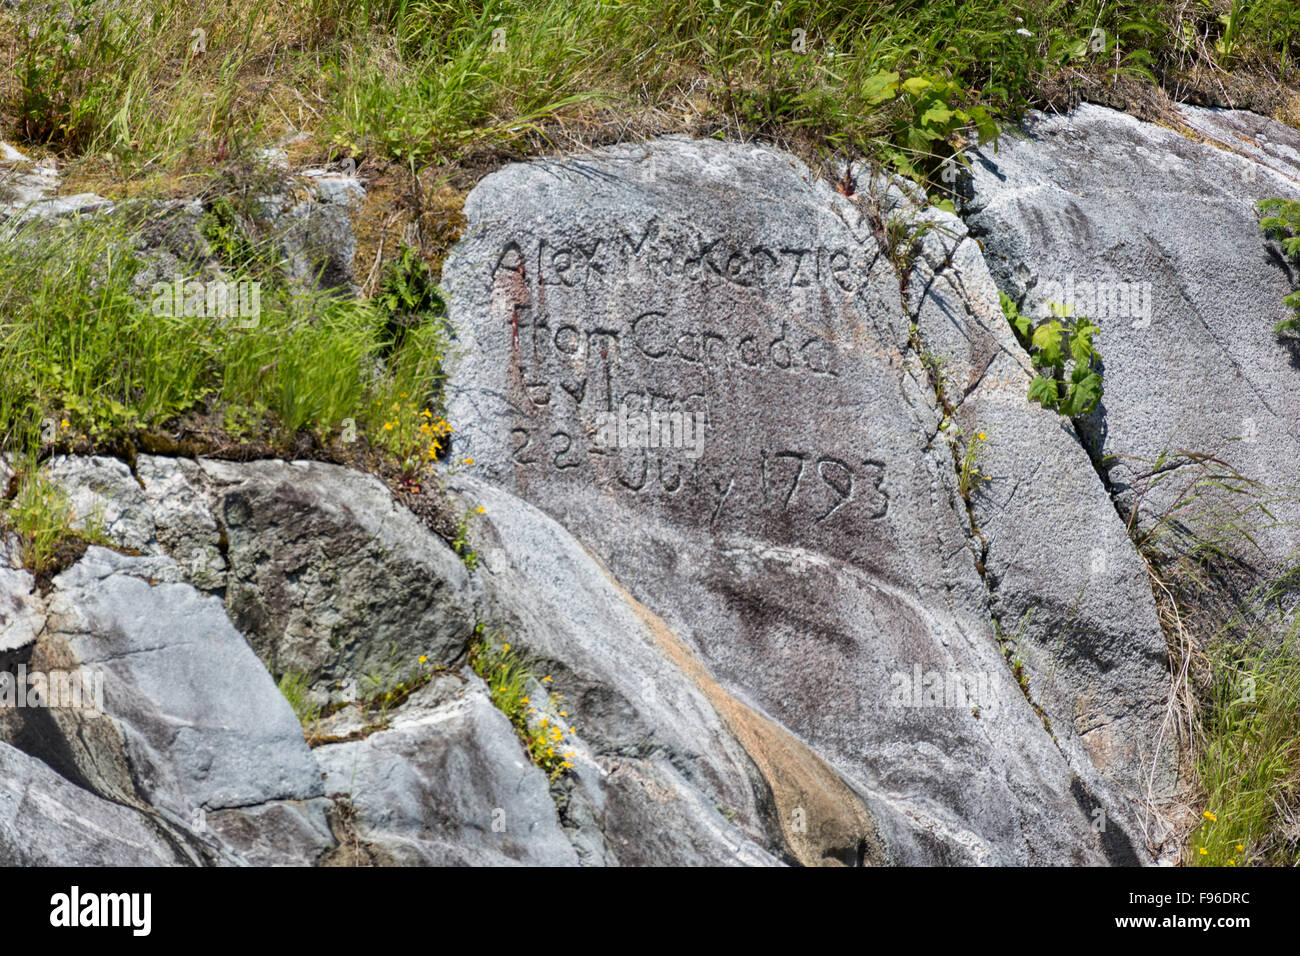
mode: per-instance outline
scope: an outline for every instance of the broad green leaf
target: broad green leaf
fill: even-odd
[[[1062,324],[1056,320],[1050,320],[1037,328],[1034,332],[1031,342],[1033,348],[1037,350],[1042,359],[1044,364],[1053,366],[1062,364]]]
[[[921,118],[922,125],[929,125],[946,124],[954,117],[954,112],[942,103],[937,103],[925,111]]]
[[[1094,372],[1088,372],[1082,379],[1074,383],[1068,392],[1066,401],[1062,406],[1062,411],[1070,417],[1082,416],[1091,413],[1096,407],[1102,396],[1103,389],[1101,376]]]
[[[1100,331],[1097,326],[1085,320],[1080,320],[1070,340],[1070,354],[1076,363],[1086,367],[1097,354],[1092,345],[1093,336]]]
[[[983,144],[996,140],[1001,132],[997,123],[983,107],[975,106],[968,113],[976,126],[979,142]]]
[[[895,94],[898,88],[899,74],[893,71],[875,73],[866,79],[863,85],[862,94],[869,104],[878,104],[891,97]]]
[[[1041,404],[1044,408],[1053,409],[1059,405],[1059,395],[1057,381],[1040,375],[1032,381],[1028,393],[1028,398]]]

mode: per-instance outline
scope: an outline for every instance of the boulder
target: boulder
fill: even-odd
[[[1188,131],[1169,130],[1087,103],[1065,116],[1034,115],[1022,133],[976,153],[964,216],[982,243],[992,276],[1027,312],[1041,312],[1049,299],[1065,299],[1102,328],[1097,343],[1104,365],[1105,398],[1084,426],[1083,438],[1123,513],[1138,511],[1138,527],[1153,528],[1188,489],[1197,472],[1182,451],[1216,456],[1224,465],[1259,483],[1276,521],[1256,512],[1251,518],[1258,549],[1237,539],[1237,555],[1261,567],[1281,563],[1300,548],[1300,362],[1292,346],[1274,337],[1273,326],[1291,313],[1282,300],[1295,287],[1291,268],[1259,229],[1255,201],[1274,196],[1300,199],[1300,132],[1271,120],[1231,111],[1182,108]],[[1206,489],[1201,502],[1184,520],[1207,531],[1212,507],[1242,508],[1247,499]]]
[[[1149,832],[1164,829],[1145,807],[1170,795],[1176,787],[1178,740],[1167,707],[1169,683],[1166,642],[1158,620],[1146,568],[1069,420],[1026,400],[1034,370],[1001,311],[996,288],[977,244],[959,219],[940,210],[910,215],[929,225],[913,280],[917,336],[953,422],[941,434],[958,461],[975,449],[968,510],[1000,639],[1011,660],[1024,663],[1029,697],[1045,711],[1049,727],[1077,772],[1086,779],[1099,771],[1129,796]]]
[[[887,856],[898,862],[1095,862],[1142,857],[1125,830],[1123,806],[1100,778],[1075,774],[1012,677],[997,641],[950,450],[933,442],[943,414],[914,357],[898,249],[881,248],[882,205],[874,196],[842,197],[788,155],[763,147],[673,138],[504,169],[484,179],[466,201],[467,228],[443,275],[460,348],[449,386],[449,419],[457,429],[454,459],[472,459],[482,477],[546,511],[594,552],[617,580],[679,636],[727,691],[795,735],[838,771],[873,812]],[[1092,811],[1103,804],[1114,816],[1107,844],[1091,829]]]
[[[509,720],[490,703],[483,681],[472,674],[440,676],[417,692],[385,728],[360,740],[321,746],[314,752],[324,772],[326,789],[351,808],[353,830],[375,862],[391,865],[577,865],[578,858],[560,826],[544,773],[530,763]]]

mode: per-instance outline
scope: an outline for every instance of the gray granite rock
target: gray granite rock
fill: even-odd
[[[377,862],[392,865],[505,865],[576,866],[578,858],[560,826],[544,773],[529,762],[508,719],[490,703],[484,683],[472,674],[467,677],[441,676],[420,690],[386,728],[358,741],[324,745],[316,749],[328,792],[341,798],[354,811],[353,828]]]
[[[74,567],[58,576],[48,604],[49,622],[37,648],[47,662],[66,661],[103,677],[103,718],[76,712],[59,715],[77,768],[90,781],[103,771],[110,758],[98,744],[113,731],[86,731],[90,724],[110,723],[121,736],[122,752],[112,757],[130,771],[105,786],[135,793],[151,805],[187,820],[196,808],[207,811],[321,796],[321,781],[293,711],[243,637],[231,625],[218,598],[202,595],[187,584],[159,582],[150,568],[165,559],[128,558],[102,548],[91,548]]]
[[[111,543],[120,548],[139,551],[146,550],[154,538],[153,520],[140,485],[125,463],[115,458],[56,456],[43,470],[46,477],[65,492],[70,513],[70,526],[83,531],[92,527],[101,531]]]
[[[1104,364],[1105,395],[1098,411],[1086,424],[1085,441],[1104,465],[1112,493],[1126,514],[1139,506],[1139,525],[1151,526],[1187,488],[1188,467],[1153,482],[1152,473],[1162,453],[1185,449],[1212,456],[1286,497],[1273,503],[1277,524],[1257,515],[1257,536],[1263,555],[1246,546],[1241,556],[1257,564],[1280,562],[1300,548],[1300,390],[1300,361],[1291,347],[1275,338],[1272,327],[1290,313],[1281,300],[1294,288],[1290,269],[1259,230],[1255,201],[1272,196],[1300,197],[1295,155],[1300,154],[1300,132],[1277,123],[1236,113],[1185,108],[1183,116],[1197,130],[1213,134],[1213,142],[1200,141],[1101,107],[1084,105],[1066,116],[1035,116],[1024,135],[1004,138],[997,150],[976,155],[966,218],[983,244],[991,272],[1001,288],[1033,311],[1047,298],[1066,295],[1102,327],[1097,342]]]
[[[686,641],[728,691],[791,730],[866,796],[892,858],[907,862],[1090,862],[1141,857],[1129,839],[1118,852],[1089,829],[1092,798],[1025,700],[1001,657],[970,543],[950,452],[931,443],[941,417],[932,391],[906,368],[911,329],[894,267],[877,245],[869,209],[838,195],[790,157],[763,147],[671,139],[505,169],[483,180],[466,202],[468,229],[443,270],[462,355],[452,372],[449,419],[458,430],[455,457],[474,458],[484,477],[543,509],[593,551],[625,587]],[[904,688],[938,674],[961,675],[981,689],[980,717],[968,694],[931,706]],[[678,417],[653,447],[631,422],[647,410]],[[703,421],[701,433],[671,428]]]
[[[977,245],[958,218],[934,209],[924,215],[934,224],[915,275],[917,333],[928,362],[937,367],[952,425],[935,440],[949,439],[958,458],[974,443],[980,479],[974,480],[969,502],[993,612],[1010,653],[1026,664],[1031,699],[1043,707],[1074,771],[1087,780],[1099,771],[1128,796],[1132,812],[1145,816],[1144,804],[1169,796],[1176,784],[1177,739],[1166,709],[1169,682],[1166,644],[1156,614],[1147,573],[1106,490],[1068,420],[1026,400],[1033,369],[1001,312],[997,291]]]
[[[538,674],[553,679],[531,695],[538,706],[550,690],[562,696],[552,709],[563,715],[575,766],[560,788],[564,823],[584,863],[609,865],[770,864],[778,858],[808,863],[858,861],[860,852],[878,864],[884,857],[868,807],[833,770],[779,726],[721,688],[676,634],[619,586],[597,560],[550,517],[499,489],[461,472],[453,482],[467,502],[486,509],[473,525],[471,544],[480,560],[484,619],[509,642],[537,659]]]
[[[226,542],[225,602],[232,620],[277,674],[289,670],[303,672],[320,689],[411,670],[422,655],[435,664],[448,663],[462,652],[474,628],[472,591],[467,570],[454,553],[405,508],[397,505],[379,479],[323,463],[267,461],[239,464],[202,460],[191,479],[206,482],[208,510]],[[176,504],[161,509],[196,508],[190,492],[177,484]]]
[[[68,781],[40,761],[0,741],[0,866],[157,866],[193,863],[135,810],[96,796]]]

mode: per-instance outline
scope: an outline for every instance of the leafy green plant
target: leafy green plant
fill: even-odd
[[[90,94],[94,86],[93,69],[105,38],[101,22],[97,28],[92,4],[86,0],[71,0],[66,17],[39,8],[33,3],[24,3],[24,10],[31,18],[31,26],[16,69],[18,82],[9,106],[16,116],[18,136],[26,142],[76,148],[84,145],[93,130],[91,115],[96,108]]]
[[[1300,263],[1300,202],[1276,197],[1262,200],[1256,204],[1257,210],[1264,214],[1260,220],[1260,227],[1269,237],[1279,242],[1285,255]],[[1300,336],[1300,289],[1284,297],[1284,303],[1293,309],[1296,314],[1276,324],[1274,331],[1278,338]]]
[[[997,138],[998,126],[984,107],[975,104],[965,109],[959,104],[971,96],[959,83],[939,75],[914,75],[905,79],[895,70],[877,72],[865,79],[862,96],[869,105],[880,105],[892,101],[893,111],[886,157],[899,171],[915,179],[921,179],[933,171],[952,151],[946,146],[958,132],[968,129],[984,142]],[[959,162],[968,163],[962,156]]]
[[[467,510],[457,522],[456,533],[452,543],[452,548],[461,559],[467,569],[472,572],[478,567],[478,554],[469,547],[469,532],[472,519],[475,515],[483,513],[484,509],[481,507]]]
[[[397,257],[388,263],[373,301],[391,338],[393,348],[401,347],[408,330],[425,323],[444,321],[446,314],[446,301],[431,270],[411,247],[403,244]]]
[[[1030,385],[1028,398],[1071,418],[1087,415],[1097,407],[1103,394],[1103,383],[1099,368],[1100,356],[1092,342],[1100,328],[1087,319],[1068,315],[1069,309],[1051,302],[1053,315],[1036,326],[1030,318],[1022,315],[1014,301],[1004,293],[999,293],[1004,314],[1038,372]]]

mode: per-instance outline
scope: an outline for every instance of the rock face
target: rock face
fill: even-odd
[[[456,456],[473,458],[486,478],[546,510],[594,551],[621,582],[691,647],[726,687],[805,740],[863,793],[895,858],[909,862],[1099,861],[1135,852],[1103,844],[1089,826],[1090,811],[1103,803],[1120,831],[1127,812],[1087,760],[1062,752],[1031,709],[1002,660],[949,448],[936,438],[942,414],[913,349],[906,249],[877,239],[908,199],[891,186],[842,198],[788,156],[763,148],[669,139],[645,148],[618,147],[572,161],[511,167],[485,179],[466,202],[467,232],[443,271],[463,355],[452,376],[450,417],[460,430]],[[976,693],[947,693],[958,678]],[[1092,478],[1092,507],[1105,500]]]
[[[1194,133],[1186,136],[1104,108],[1085,104],[1068,116],[1035,118],[1025,136],[1007,139],[975,160],[966,217],[981,240],[998,285],[1028,308],[1066,297],[1100,326],[1099,348],[1104,362],[1105,397],[1085,436],[1105,469],[1111,491],[1127,512],[1139,506],[1141,523],[1154,524],[1188,485],[1176,475],[1152,482],[1160,455],[1184,449],[1216,457],[1282,496],[1272,504],[1277,524],[1256,515],[1256,538],[1265,553],[1242,554],[1254,563],[1278,562],[1300,548],[1300,508],[1294,495],[1300,478],[1300,358],[1271,331],[1290,312],[1281,300],[1294,288],[1290,268],[1260,230],[1253,204],[1264,197],[1300,197],[1300,132],[1253,114],[1185,107],[1181,116]]]
[[[356,813],[355,832],[381,856],[378,862],[400,865],[577,865],[577,855],[561,828],[544,774],[528,760],[508,719],[490,703],[483,681],[473,676],[437,678],[388,728],[361,740],[320,747],[317,752],[329,791],[346,793]]]
[[[116,459],[59,458],[45,468],[83,518],[96,516],[115,546],[144,553],[129,556],[96,546],[41,594],[26,571],[5,572],[0,601],[11,651],[0,662],[6,672],[84,672],[102,678],[101,713],[56,706],[0,709],[0,744],[61,782],[40,825],[50,831],[125,808],[137,820],[124,843],[105,845],[104,857],[165,863],[344,864],[465,863],[727,865],[884,862],[886,854],[864,802],[828,764],[785,731],[721,689],[685,646],[613,581],[593,558],[551,519],[498,489],[458,475],[465,507],[482,502],[490,511],[474,527],[481,568],[471,575],[445,542],[393,501],[378,479],[318,463],[185,461],[141,455],[133,473]],[[563,693],[575,767],[554,785],[530,763],[510,722],[491,705],[483,682],[460,664],[476,620],[490,620],[537,657],[555,691]],[[404,679],[417,668],[444,668],[435,679],[375,721],[348,723],[350,707],[331,718],[312,749],[255,649],[278,669],[298,669],[321,703],[375,694],[375,679]],[[340,601],[367,596],[384,603],[346,614]],[[18,844],[0,842],[0,859],[27,860]]]
[[[776,149],[678,138],[505,168],[484,179],[465,204],[469,227],[443,269],[457,341],[449,393],[455,448],[435,491],[396,498],[378,478],[315,462],[54,457],[43,467],[77,516],[108,538],[51,580],[24,571],[14,535],[0,539],[0,862],[189,865],[431,865],[1132,864],[1159,860],[1173,845],[1157,808],[1176,786],[1176,742],[1167,721],[1168,661],[1145,567],[1124,522],[1154,523],[1176,484],[1151,481],[1152,463],[1167,446],[1209,453],[1276,489],[1300,485],[1296,358],[1271,335],[1292,275],[1258,230],[1251,202],[1300,185],[1300,134],[1247,114],[1185,109],[1193,139],[1088,105],[977,155],[962,219],[933,209],[916,188],[858,171],[855,188],[835,190]],[[1000,311],[999,288],[1032,312],[1062,299],[1099,321],[1107,394],[1097,414],[1074,423],[1027,401],[1032,366]],[[302,280],[347,287],[347,206],[364,195],[356,180],[313,170],[317,203],[272,202]],[[570,766],[548,779],[466,654],[484,638],[530,659],[529,697],[562,737]],[[143,241],[148,276],[208,262],[196,203],[167,205]],[[1282,525],[1260,535],[1264,564],[1282,562],[1300,542]],[[455,549],[418,516],[449,509],[468,522]],[[24,190],[52,175],[0,150]],[[11,694],[34,673],[50,688],[18,705]],[[303,727],[285,696],[325,711]],[[88,697],[54,701],[75,678]]]
[[[689,857],[715,865],[773,863],[777,857],[806,864],[884,862],[886,852],[864,800],[826,762],[788,732],[723,689],[675,633],[628,594],[591,555],[556,522],[497,488],[460,474],[457,489],[487,511],[474,541],[485,587],[484,616],[524,642],[544,662],[571,706],[579,740],[573,773],[565,780],[562,817],[582,861],[589,864],[663,865]]]
[[[1033,370],[1004,317],[978,245],[957,218],[932,209],[924,218],[935,227],[925,235],[914,282],[917,337],[939,379],[947,410],[963,429],[955,450],[962,457],[973,441],[981,479],[973,481],[969,513],[998,630],[1013,658],[1024,662],[1031,697],[1044,709],[1058,741],[1076,771],[1086,778],[1093,767],[1128,791],[1149,800],[1172,791],[1178,744],[1167,721],[1167,653],[1144,566],[1131,544],[1125,527],[1068,420],[1025,401]]]

